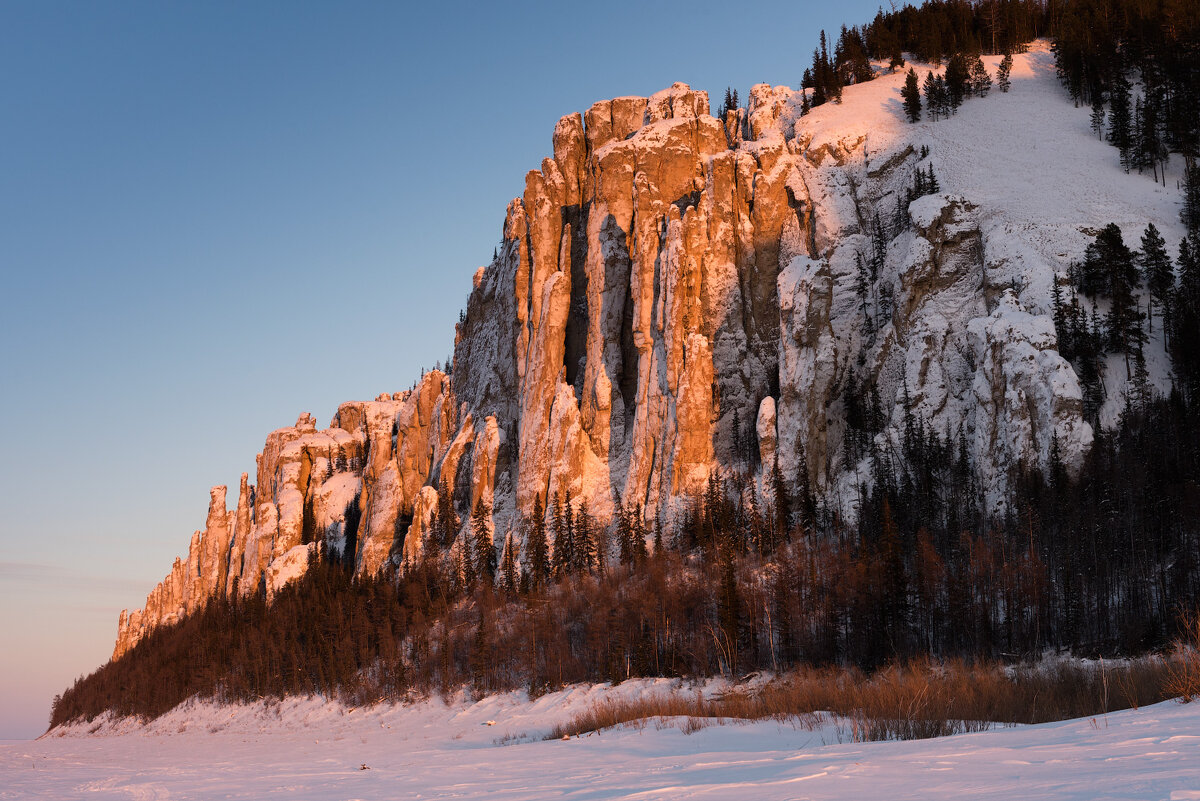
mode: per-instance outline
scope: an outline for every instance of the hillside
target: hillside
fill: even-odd
[[[652,675],[714,675],[829,661],[869,669],[916,655],[995,660],[1060,648],[1112,655],[1164,645],[1200,590],[1193,508],[1199,436],[1189,397],[1173,392],[1162,322],[1101,337],[1100,320],[1117,301],[1102,295],[1089,307],[1079,276],[1103,240],[1135,244],[1152,223],[1174,254],[1185,237],[1170,161],[1165,185],[1126,170],[1060,85],[1048,43],[1014,55],[1011,92],[968,98],[952,116],[909,124],[901,104],[902,70],[844,88],[841,101],[808,109],[809,97],[786,87],[753,86],[747,107],[711,117],[707,95],[679,83],[648,98],[615,98],[559,120],[552,153],[508,207],[493,261],[481,268],[455,334],[454,363],[424,373],[410,390],[343,404],[323,431],[310,413],[270,435],[229,510],[224,487],[213,487],[206,524],[141,610],[122,613],[112,661],[55,700],[53,724],[113,711],[154,716],[193,696],[238,699],[315,692],[364,699],[471,684],[483,692]],[[1190,272],[1181,259],[1175,347],[1186,333]],[[1148,290],[1134,289],[1134,310],[1145,307]],[[1072,362],[1058,351],[1069,329]]]
[[[874,385],[883,406],[879,430],[868,433],[875,450],[898,446],[906,413],[918,415],[931,430],[965,440],[990,510],[1002,509],[1017,466],[1045,466],[1053,436],[1067,464],[1078,465],[1092,438],[1075,373],[1055,351],[1050,289],[1106,222],[1117,222],[1131,242],[1153,221],[1173,252],[1182,236],[1176,192],[1121,170],[1112,149],[1089,134],[1087,113],[1074,107],[1058,85],[1045,43],[1016,58],[1012,92],[967,102],[952,119],[908,125],[899,106],[900,73],[846,89],[843,100],[800,118],[798,94],[783,87],[755,86],[748,109],[726,124],[707,116],[707,96],[679,85],[647,100],[623,98],[562,119],[555,131],[555,157],[528,178],[525,197],[511,203],[496,261],[481,269],[456,338],[454,376],[431,370],[412,391],[342,406],[325,432],[308,415],[267,438],[252,486],[244,476],[236,510],[226,510],[224,488],[214,488],[207,525],[143,609],[122,617],[117,657],[149,629],[195,610],[212,594],[273,592],[307,562],[310,541],[343,542],[348,510],[358,496],[355,572],[374,575],[391,559],[416,558],[447,492],[462,528],[447,539],[461,543],[476,505],[484,503],[497,549],[511,534],[521,546],[521,516],[569,494],[603,525],[623,506],[671,529],[713,472],[767,475],[776,460],[792,493],[807,480],[840,516],[856,516],[852,460],[845,452],[847,384]],[[894,225],[897,205],[918,170],[933,167],[944,192],[915,204],[911,226]],[[864,303],[856,294],[856,258],[873,259],[878,219],[888,242]],[[1110,369],[1103,418],[1110,426],[1122,406],[1123,371]],[[1167,366],[1158,337],[1147,350],[1155,382],[1166,390]]]

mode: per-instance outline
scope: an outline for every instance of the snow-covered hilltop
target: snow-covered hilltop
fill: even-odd
[[[715,471],[765,477],[777,462],[785,484],[808,480],[843,517],[855,516],[854,476],[867,466],[846,448],[848,386],[876,390],[878,420],[869,435],[876,453],[897,447],[906,418],[963,443],[992,507],[1000,508],[1016,467],[1045,463],[1055,439],[1066,463],[1078,463],[1092,440],[1076,375],[1059,353],[1051,312],[1052,287],[1105,223],[1116,222],[1133,239],[1152,221],[1174,248],[1181,237],[1176,192],[1119,169],[1115,152],[1089,132],[1088,111],[1075,108],[1058,85],[1046,44],[1015,57],[1012,92],[970,101],[952,119],[909,125],[900,104],[901,72],[845,89],[841,105],[826,104],[801,117],[800,94],[785,87],[754,86],[748,107],[719,120],[710,115],[708,95],[679,83],[648,98],[616,98],[558,121],[552,155],[527,176],[524,196],[509,203],[496,259],[479,270],[456,338],[453,377],[432,370],[411,391],[343,405],[323,432],[309,415],[267,437],[253,487],[243,475],[236,510],[227,511],[224,487],[214,489],[205,529],[139,611],[121,614],[115,659],[150,630],[196,610],[213,594],[272,592],[303,571],[321,538],[340,551],[352,540],[358,574],[372,574],[419,553],[437,510],[453,508],[464,532],[475,509],[487,516],[498,548],[540,502],[571,496],[604,523],[623,505],[669,526]],[[906,202],[918,176],[933,168],[941,191]],[[1109,370],[1107,418],[1119,409],[1124,371]],[[1167,377],[1161,341],[1152,340],[1148,357],[1156,381]]]

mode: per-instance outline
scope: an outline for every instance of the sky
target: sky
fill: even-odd
[[[798,85],[821,31],[870,21],[878,2],[733,4],[696,2],[523,3],[89,2],[3,0],[0,9],[0,415],[7,425],[0,447],[0,739],[33,737],[45,730],[52,696],[109,659],[121,608],[138,608],[205,520],[209,487],[250,474],[267,433],[310,411],[325,426],[340,402],[408,388],[421,370],[447,358],[474,272],[498,245],[506,203],[523,192],[525,173],[550,154],[554,122],[603,98],[650,94],[679,80],[709,92],[715,106],[730,85],[744,98],[754,82]]]

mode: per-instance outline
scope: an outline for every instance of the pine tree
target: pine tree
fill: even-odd
[[[506,537],[501,562],[501,573],[504,587],[511,594],[515,594],[518,590],[518,581],[517,562],[512,534],[508,533]]]
[[[531,581],[535,587],[542,587],[549,577],[551,569],[545,527],[545,515],[540,494],[535,499],[532,517],[528,522],[528,529],[526,537],[527,568],[529,572]]]
[[[1129,347],[1134,338],[1140,336],[1140,314],[1137,313],[1135,291],[1141,283],[1133,255],[1125,244],[1119,227],[1110,222],[1086,249],[1083,271],[1087,282],[1083,288],[1086,293],[1109,297],[1111,303],[1106,322],[1108,345],[1112,350],[1128,352]]]
[[[616,510],[615,521],[619,563],[623,565],[632,565],[635,560],[635,549],[633,541],[633,529],[631,521],[631,513],[624,503],[619,503]]]
[[[941,107],[937,81],[932,71],[929,71],[923,85],[925,97],[925,105],[933,121],[937,121],[938,117],[941,112]]]
[[[1141,411],[1152,399],[1152,392],[1147,365],[1144,354],[1144,341],[1139,341],[1135,344],[1133,359],[1134,364],[1132,376],[1130,383],[1130,395],[1128,403],[1131,408]]]
[[[439,548],[449,548],[457,535],[460,523],[455,510],[452,491],[448,484],[445,475],[440,482],[434,518],[431,527],[431,537]]]
[[[490,527],[491,508],[480,497],[477,501],[473,511],[471,524],[473,553],[469,555],[475,559],[475,573],[486,586],[494,584],[497,567],[496,551],[492,538]]]
[[[594,524],[589,512],[586,500],[581,500],[574,521],[574,535],[576,572],[592,572],[596,570],[598,561],[597,556],[597,549]]]
[[[1109,142],[1119,149],[1122,166],[1129,172],[1133,141],[1133,123],[1131,118],[1129,85],[1123,76],[1119,75],[1113,83],[1110,99],[1109,126]]]
[[[902,91],[903,105],[909,123],[919,122],[921,118],[921,94],[915,69],[909,68]]]
[[[566,521],[567,514],[564,509],[565,505],[561,496],[551,502],[549,514],[553,538],[553,552],[551,561],[553,572],[556,578],[561,579],[569,573],[573,560],[573,556],[570,538],[571,533]]]
[[[1106,115],[1103,100],[1100,92],[1093,93],[1091,119],[1091,127],[1093,131],[1099,138],[1103,139],[1104,124]]]
[[[869,292],[871,284],[865,261],[861,253],[856,253],[856,272],[855,289],[860,301],[860,308],[863,315],[865,328],[868,334],[873,334],[873,324],[868,305]]]
[[[742,619],[741,604],[733,554],[722,554],[720,562],[721,574],[718,597],[718,623],[722,636],[722,649],[725,654],[726,670],[731,672],[737,669],[739,637]]]
[[[956,53],[948,60],[944,76],[951,112],[955,111],[962,103],[970,88],[970,72],[966,58],[960,53]]]
[[[946,81],[942,75],[935,76],[934,85],[937,105],[939,110],[939,114],[943,117],[947,117],[951,115],[957,107],[953,103],[951,94]]]
[[[819,52],[815,49],[813,54],[814,64],[814,78],[813,85],[810,97],[810,105],[812,109],[823,105],[826,101],[825,87],[815,76],[820,74],[819,63]]]
[[[1178,282],[1171,302],[1172,318],[1170,338],[1172,361],[1184,393],[1190,398],[1195,398],[1200,392],[1200,237],[1192,236],[1181,241],[1179,249],[1178,270]]]
[[[1194,159],[1185,165],[1183,184],[1183,208],[1181,212],[1181,219],[1191,236],[1200,235],[1200,164]]]
[[[639,563],[644,562],[647,557],[646,539],[647,531],[645,526],[644,511],[643,507],[640,503],[635,506],[633,516],[631,523],[631,531],[633,539],[633,547],[635,559]]]
[[[772,463],[770,479],[774,516],[775,537],[778,542],[785,542],[789,537],[791,526],[791,500],[778,461],[778,453]],[[806,473],[807,465],[802,465],[801,469]]]
[[[980,57],[977,54],[971,62],[969,84],[971,93],[981,98],[985,98],[992,86],[992,79]]]
[[[1140,269],[1142,278],[1150,292],[1151,300],[1148,306],[1148,317],[1150,321],[1150,330],[1153,331],[1153,305],[1155,301],[1164,307],[1169,300],[1174,283],[1173,265],[1166,249],[1165,242],[1156,227],[1151,222],[1143,234],[1141,241],[1141,248],[1137,255],[1137,264]]]
[[[1011,72],[1013,65],[1012,53],[1005,53],[1004,57],[1000,63],[997,72],[997,81],[998,87],[1002,93],[1007,93],[1011,87]]]

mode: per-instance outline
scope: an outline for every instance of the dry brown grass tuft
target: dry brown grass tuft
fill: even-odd
[[[1116,663],[1083,663],[1066,661],[1030,667],[1007,668],[998,663],[982,664],[922,659],[886,668],[868,676],[853,668],[799,668],[756,689],[736,690],[717,697],[703,697],[699,692],[662,694],[638,699],[602,701],[551,732],[550,739],[625,725],[642,726],[654,719],[687,718],[686,730],[695,730],[703,719],[750,720],[799,720],[809,728],[820,722],[822,713],[832,713],[845,721],[852,740],[919,739],[988,729],[996,725],[1029,724],[1097,715],[1181,696],[1186,699],[1200,694],[1200,653],[1195,646],[1179,645],[1168,658],[1152,656]]]
[[[1183,624],[1183,636],[1175,641],[1169,662],[1167,685],[1170,694],[1177,697],[1183,703],[1188,703],[1200,696],[1200,613],[1194,613],[1185,617]]]

